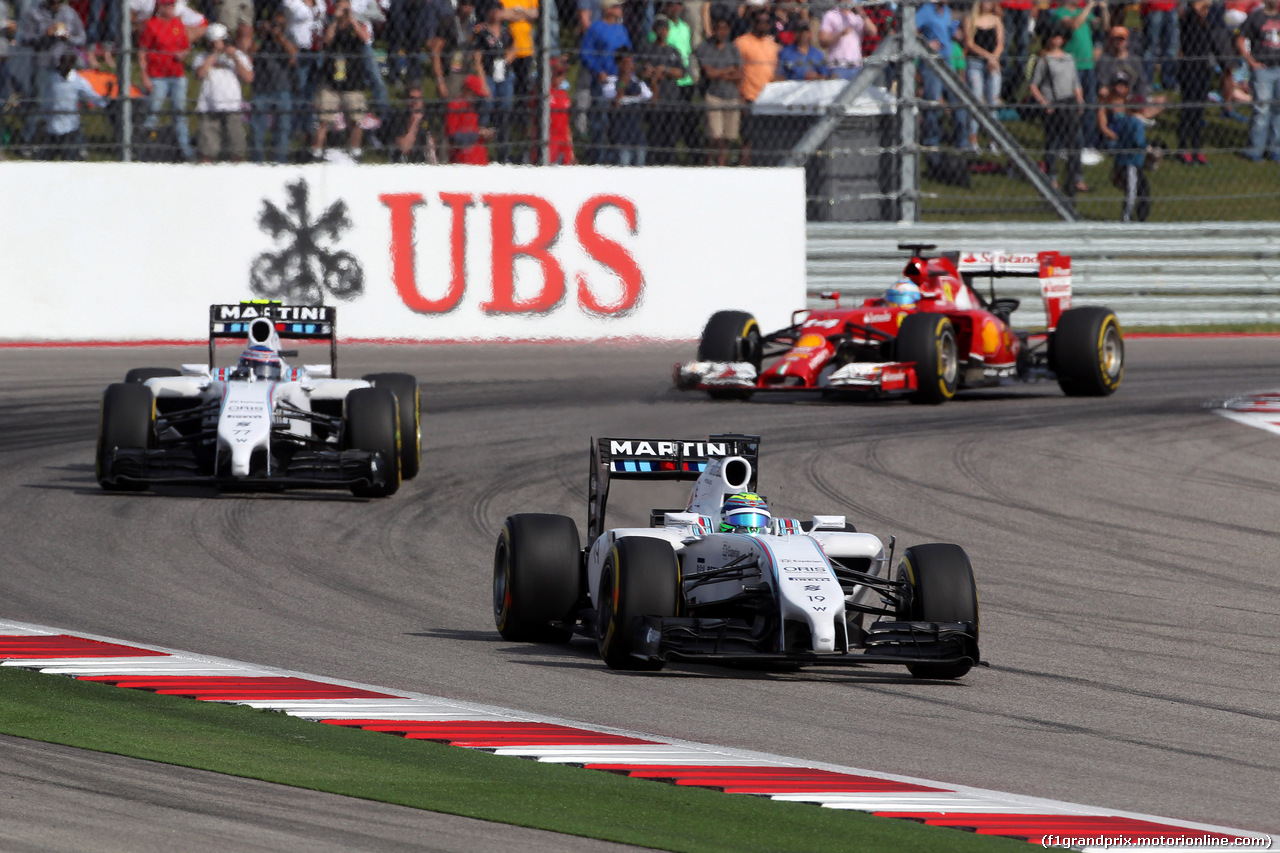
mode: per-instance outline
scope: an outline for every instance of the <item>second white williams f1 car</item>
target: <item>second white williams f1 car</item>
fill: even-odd
[[[204,484],[237,488],[348,488],[358,496],[379,497],[395,494],[402,481],[416,477],[420,464],[419,388],[414,376],[388,372],[351,380],[336,377],[336,308],[329,306],[295,306],[257,302],[210,306],[209,364],[183,365],[182,369],[146,367],[129,371],[125,382],[109,385],[103,397],[96,461],[98,483],[107,491],[136,491],[163,484]],[[285,359],[297,353],[281,349],[281,339],[328,341],[330,364],[291,366]],[[247,347],[233,367],[215,367],[215,342],[223,338],[246,341]]]

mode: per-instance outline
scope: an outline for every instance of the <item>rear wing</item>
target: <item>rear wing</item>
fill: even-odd
[[[1038,278],[1046,314],[1046,326],[1048,331],[1053,331],[1062,312],[1071,307],[1072,288],[1070,264],[1070,257],[1054,251],[1021,254],[989,251],[985,252],[960,252],[955,266],[969,285],[974,288],[972,277],[981,275],[990,278],[1017,277]]]
[[[210,305],[209,326],[209,369],[215,368],[215,346],[218,339],[249,340],[252,321],[259,319],[269,319],[279,340],[314,340],[329,341],[331,376],[336,378],[336,306],[313,306],[285,305],[275,300],[251,300],[233,304]]]
[[[749,488],[755,491],[757,479],[757,465],[760,437],[737,434],[710,435],[704,440],[608,438],[591,439],[587,532],[588,548],[603,532],[609,488],[612,479],[677,480],[693,481],[699,477],[711,459],[739,456],[751,463],[752,470]]]

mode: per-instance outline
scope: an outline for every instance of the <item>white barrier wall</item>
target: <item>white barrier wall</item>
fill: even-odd
[[[198,339],[207,334],[207,305],[263,297],[338,304],[340,337],[427,340],[488,339],[696,338],[712,311],[734,307],[755,313],[765,328],[780,328],[805,301],[804,172],[796,169],[744,170],[415,166],[193,167],[140,164],[0,163],[0,199],[6,211],[0,231],[0,340],[99,340]]]

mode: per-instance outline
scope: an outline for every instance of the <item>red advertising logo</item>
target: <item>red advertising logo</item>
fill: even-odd
[[[492,294],[479,308],[489,314],[549,314],[566,300],[568,278],[555,250],[562,233],[562,219],[552,202],[538,195],[517,193],[482,194],[478,201],[490,210]],[[424,297],[417,287],[415,228],[417,209],[427,203],[423,195],[416,193],[381,194],[378,199],[390,210],[390,253],[393,284],[405,305],[415,312],[427,314],[447,313],[457,307],[466,291],[466,259],[467,211],[478,202],[474,194],[441,192],[438,199],[450,210],[450,281],[445,294],[437,300]],[[578,307],[586,313],[608,317],[625,315],[639,305],[645,278],[635,258],[625,246],[598,231],[597,221],[601,212],[609,207],[621,212],[630,236],[638,234],[638,218],[635,203],[625,197],[607,194],[590,197],[574,215],[573,235],[585,253],[614,274],[621,292],[615,302],[607,302],[592,285],[584,271],[575,272],[572,278]],[[515,290],[515,261],[521,258],[533,259],[540,269],[541,287],[535,294],[518,299]],[[522,208],[533,212],[537,231],[527,242],[515,243],[515,214]]]

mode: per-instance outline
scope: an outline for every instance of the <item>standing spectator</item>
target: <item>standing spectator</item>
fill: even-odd
[[[714,34],[715,21],[722,19],[730,23],[730,41],[746,32],[749,26],[745,21],[746,9],[746,3],[741,0],[703,0],[701,12],[701,19],[704,33],[708,38]]]
[[[287,163],[293,126],[293,99],[292,88],[293,66],[297,63],[298,48],[289,37],[287,26],[287,16],[281,7],[277,7],[270,19],[260,21],[257,27],[256,58],[252,94],[251,126],[253,141],[253,162],[264,162],[268,130],[273,134],[275,146],[275,162],[281,164]]]
[[[1111,181],[1124,195],[1120,220],[1124,222],[1146,222],[1150,212],[1150,188],[1144,169],[1147,145],[1144,125],[1134,109],[1125,107],[1122,102],[1112,115],[1109,124],[1117,136],[1115,160]],[[1120,81],[1114,97],[1123,99],[1125,84]]]
[[[286,15],[288,37],[298,49],[293,65],[295,80],[293,95],[295,107],[294,120],[295,128],[301,129],[305,135],[311,131],[311,107],[323,59],[320,48],[324,32],[325,4],[320,0],[281,0],[281,5]]]
[[[645,138],[642,121],[643,104],[651,99],[652,93],[645,82],[637,78],[634,57],[630,49],[621,47],[615,54],[615,64],[618,69],[618,74],[609,78],[603,86],[603,96],[611,102],[613,108],[610,116],[609,139],[617,154],[618,164],[624,166],[645,166],[647,142]]]
[[[1070,30],[1064,49],[1074,60],[1079,81],[1085,102],[1091,108],[1084,111],[1081,129],[1084,147],[1081,153],[1084,164],[1095,165],[1101,162],[1101,157],[1096,150],[1098,143],[1096,108],[1098,94],[1095,70],[1095,52],[1092,25],[1093,14],[1100,9],[1105,10],[1101,0],[1066,0],[1065,4],[1051,9],[1051,17],[1060,26],[1065,24]]]
[[[675,147],[681,140],[690,152],[701,147],[698,115],[693,105],[694,81],[691,73],[694,41],[693,30],[685,18],[683,0],[667,0],[663,13],[669,22],[668,44],[678,51],[686,72],[676,83],[676,98],[664,106],[669,112],[672,129],[671,162],[676,162]],[[650,34],[650,41],[656,40],[656,34]]]
[[[203,162],[212,162],[218,158],[222,148],[222,139],[225,134],[229,159],[235,162],[244,161],[246,153],[246,135],[242,113],[243,109],[242,86],[253,82],[254,76],[252,64],[248,56],[232,43],[227,28],[220,22],[209,26],[205,37],[211,45],[208,53],[199,54],[194,61],[195,75],[201,84],[197,100],[199,153]]]
[[[624,0],[623,7],[623,21],[633,45],[640,45],[652,30],[652,22],[655,15],[654,0]]]
[[[434,139],[424,122],[425,108],[420,87],[412,86],[408,88],[405,106],[392,112],[386,125],[386,137],[390,146],[389,159],[390,163],[426,163],[434,165],[439,162]]]
[[[1178,0],[1144,0],[1140,7],[1144,48],[1144,62],[1147,78],[1154,83],[1155,79],[1156,61],[1160,61],[1161,78],[1160,83],[1164,90],[1178,89],[1177,59],[1180,49],[1177,11],[1179,4]]]
[[[833,74],[841,79],[852,80],[861,70],[864,60],[862,45],[865,35],[879,35],[877,27],[868,17],[862,6],[853,0],[840,0],[839,4],[822,17],[818,34],[819,46],[825,50],[827,62]]]
[[[646,42],[640,57],[641,68],[640,75],[653,92],[653,100],[648,111],[648,124],[649,162],[655,165],[668,165],[674,162],[677,136],[677,125],[681,118],[678,80],[687,75],[687,69],[679,51],[668,42],[671,23],[666,15],[655,15],[651,41]]]
[[[334,9],[334,16],[327,26],[323,40],[324,60],[320,76],[320,88],[316,102],[318,121],[312,144],[312,158],[318,161],[322,159],[327,135],[330,128],[336,121],[340,110],[345,118],[348,135],[349,156],[358,161],[362,155],[362,121],[367,110],[365,70],[362,58],[363,43],[367,35],[367,27],[353,16],[350,0],[337,0]]]
[[[584,35],[593,23],[601,19],[602,15],[602,9],[600,0],[577,0],[578,24],[579,33]]]
[[[1004,56],[1002,99],[1007,103],[1013,103],[1018,95],[1018,88],[1023,80],[1030,55],[1030,46],[1033,23],[1032,13],[1034,8],[1034,0],[1000,0],[1003,28],[1005,33],[1006,45]]]
[[[1084,108],[1084,97],[1079,82],[1073,57],[1062,49],[1071,31],[1068,25],[1058,24],[1049,37],[1048,44],[1034,67],[1029,88],[1032,98],[1044,108],[1045,140],[1045,170],[1056,190],[1058,185],[1056,164],[1059,156],[1067,160],[1067,193],[1070,197],[1082,190],[1080,148],[1080,115]]]
[[[387,46],[389,57],[389,75],[393,82],[403,77],[410,86],[419,86],[423,79],[432,53],[432,45],[440,29],[439,11],[433,0],[391,0],[387,18]],[[443,80],[437,80],[437,89],[439,98],[446,98],[450,95]]]
[[[557,56],[550,59],[551,79],[549,109],[549,136],[548,140],[549,158],[548,165],[574,165],[575,160],[570,119],[572,108],[572,100],[568,92],[569,86],[566,76],[567,62],[563,57]],[[538,153],[530,161],[538,163]],[[537,138],[537,133],[531,134],[531,138]]]
[[[694,55],[698,61],[702,76],[707,82],[705,101],[707,113],[707,136],[710,149],[707,156],[707,165],[727,166],[729,143],[739,136],[740,108],[738,98],[738,84],[743,75],[743,62],[738,47],[729,40],[731,25],[726,18],[718,18],[714,21],[711,39],[704,41],[695,48]]]
[[[801,26],[809,26],[810,22],[809,8],[805,2],[787,2],[787,0],[778,0],[770,6],[773,18],[772,25],[772,33],[780,48],[790,46],[795,43],[797,30]]]
[[[1280,51],[1280,0],[1265,0],[1263,7],[1253,11],[1244,22],[1236,41],[1238,50],[1252,72],[1253,102],[1253,115],[1250,127],[1250,148],[1242,154],[1246,159],[1257,162],[1262,159],[1265,151],[1269,160],[1280,160]]]
[[[1110,102],[1111,89],[1118,74],[1126,76],[1128,83],[1128,102],[1140,105],[1140,115],[1144,121],[1152,119],[1163,110],[1167,102],[1166,96],[1153,93],[1142,62],[1128,52],[1129,30],[1123,26],[1111,27],[1103,52],[1097,57],[1095,69],[1098,88],[1098,100],[1100,104]]]
[[[375,130],[389,114],[389,96],[387,86],[373,48],[375,23],[385,22],[385,15],[376,0],[351,0],[353,17],[365,26],[366,35],[361,51],[361,59],[364,64],[366,85],[371,90],[373,114],[366,116],[364,126],[365,130]]]
[[[89,63],[96,66],[100,60],[109,68],[114,70],[115,64],[113,51],[119,39],[120,15],[119,0],[90,0],[88,9],[86,39]]]
[[[1213,74],[1216,51],[1209,19],[1211,0],[1193,0],[1180,19],[1180,41],[1183,57],[1178,76],[1182,99],[1182,107],[1179,113],[1178,134],[1180,152],[1179,159],[1185,164],[1208,165],[1202,149],[1202,140],[1205,110]]]
[[[752,149],[760,143],[760,123],[752,112],[754,103],[768,83],[778,78],[778,58],[780,48],[773,35],[773,15],[765,9],[758,9],[752,15],[752,32],[741,36],[733,43],[738,49],[743,62],[741,78],[738,83],[739,91],[743,106],[741,165],[747,166],[751,164]]]
[[[513,105],[514,82],[510,67],[514,57],[514,43],[507,24],[503,19],[503,8],[497,0],[489,0],[484,15],[484,24],[476,29],[473,44],[483,71],[482,96],[487,98],[478,116],[478,126],[496,129],[495,139],[499,155],[504,154],[509,144]],[[452,88],[455,93],[461,88]]]
[[[945,3],[935,2],[919,7],[916,12],[916,23],[920,35],[930,49],[944,62],[949,61],[953,51],[954,40],[959,32],[960,22],[954,18]],[[943,140],[940,119],[941,111],[937,106],[922,110],[921,144],[927,147],[939,146]],[[942,79],[935,73],[930,65],[921,62],[919,69],[921,80],[921,96],[923,100],[936,103],[942,101],[944,90]],[[967,128],[957,120],[953,129],[953,143],[957,148],[962,147]],[[930,166],[936,166],[939,161],[938,154],[929,154]]]
[[[993,109],[998,106],[1002,85],[1001,60],[1005,44],[1005,35],[1002,17],[997,11],[996,0],[976,0],[964,21],[964,43],[966,58],[966,78],[970,89],[978,100]],[[969,124],[969,150],[978,150],[978,124],[976,118],[971,116]]]
[[[504,8],[504,19],[508,21],[514,49],[514,54],[510,70],[513,76],[513,91],[516,101],[520,103],[534,93],[535,70],[534,65],[534,31],[539,15],[539,0],[500,0]],[[549,0],[552,4],[554,9],[554,0]]]
[[[486,143],[493,135],[492,129],[481,125],[475,103],[475,98],[484,96],[484,83],[478,76],[472,75],[465,78],[459,88],[458,96],[448,102],[445,123],[445,131],[449,145],[449,162],[453,164],[488,165],[489,159]]]
[[[34,104],[34,114],[27,114],[24,121],[23,140],[28,147],[36,138],[36,134],[47,119],[50,90],[55,81],[61,57],[65,53],[73,53],[86,44],[86,34],[78,14],[62,0],[46,0],[31,4],[20,17],[17,33],[17,42],[33,56],[30,79],[25,84],[26,94]]]
[[[485,73],[473,48],[473,41],[477,25],[473,0],[458,0],[456,8],[448,18],[440,23],[436,38],[432,41],[432,64],[437,90],[441,92],[455,91],[463,78],[474,74],[483,77]]]
[[[83,158],[81,151],[83,144],[79,108],[81,101],[100,108],[106,105],[106,99],[98,95],[89,83],[75,71],[76,57],[74,53],[63,53],[59,59],[55,77],[49,84],[49,97],[50,113],[47,123],[48,149],[47,159],[78,160]]]
[[[601,164],[613,161],[605,147],[608,132],[610,105],[603,93],[605,84],[609,77],[616,77],[618,72],[615,60],[616,50],[624,47],[630,49],[632,45],[625,27],[622,23],[622,0],[601,0],[602,18],[588,29],[581,46],[581,63],[591,82],[592,109],[590,114],[588,130],[591,146],[588,150],[587,164]]]
[[[140,56],[139,60],[141,89],[148,94],[148,115],[142,127],[151,131],[158,127],[160,113],[168,100],[178,146],[182,159],[189,162],[194,159],[186,116],[187,81],[184,62],[190,47],[187,31],[182,20],[177,16],[174,0],[158,0],[157,15],[147,20],[139,39]]]
[[[779,69],[781,77],[786,80],[803,81],[827,79],[830,75],[823,52],[812,45],[812,32],[808,24],[803,22],[796,25],[794,32],[795,40],[793,44],[783,48],[779,54]]]
[[[175,14],[182,22],[186,30],[189,43],[194,45],[203,37],[209,23],[203,14],[190,6],[186,0],[178,0],[175,4]],[[146,22],[157,13],[157,0],[129,0],[130,14],[134,33],[140,33]]]

